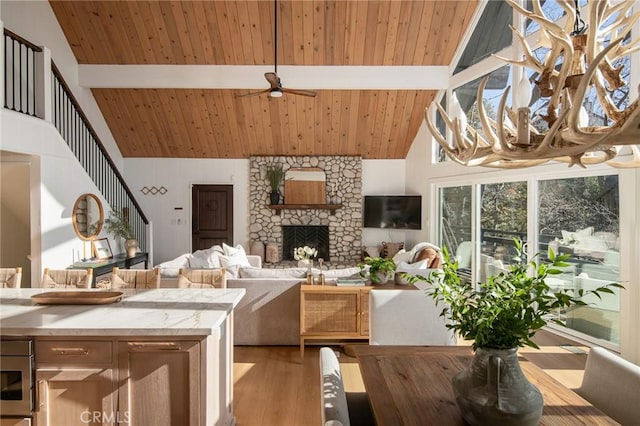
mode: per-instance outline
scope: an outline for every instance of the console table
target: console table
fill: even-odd
[[[417,290],[414,286],[400,286],[390,283],[380,285],[350,286],[338,286],[334,283],[322,285],[312,285],[302,284],[300,292],[300,350],[301,358],[304,359],[305,340],[369,340],[369,292],[373,289],[396,289]]]
[[[129,269],[133,266],[144,262],[144,268],[148,270],[148,253],[144,252],[141,252],[132,257],[129,257],[125,254],[118,254],[109,259],[96,261],[82,262],[77,262],[68,267],[67,269],[86,269],[90,268],[93,269],[93,278],[91,283],[91,287],[95,287],[95,280],[97,276],[103,275],[111,272],[114,267],[117,267],[123,269]]]

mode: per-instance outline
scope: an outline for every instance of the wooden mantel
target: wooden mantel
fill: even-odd
[[[276,211],[276,214],[280,215],[281,210],[294,210],[298,209],[302,210],[306,209],[306,210],[310,209],[327,210],[334,211],[342,207],[342,204],[279,204],[275,205],[271,204],[267,207]]]

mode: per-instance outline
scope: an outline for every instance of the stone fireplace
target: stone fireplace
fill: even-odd
[[[316,259],[329,259],[329,230],[328,226],[309,226],[287,225],[282,227],[283,231],[282,256],[282,260],[294,260],[294,250],[298,247],[308,246],[319,250]]]
[[[354,265],[361,261],[362,246],[361,242],[362,236],[362,157],[344,156],[309,156],[299,157],[257,156],[250,158],[250,201],[249,234],[250,242],[276,243],[283,261],[294,258],[292,248],[284,246],[285,228],[291,226],[299,226],[312,228],[323,227],[327,229],[327,246],[319,256],[332,265]],[[291,168],[318,168],[325,172],[326,178],[326,204],[333,205],[340,204],[339,208],[330,209],[312,205],[286,207],[287,193],[283,194],[285,204],[279,211],[269,208],[269,186],[266,176],[266,167],[275,163],[281,163],[285,172]],[[305,245],[294,241],[293,248]]]

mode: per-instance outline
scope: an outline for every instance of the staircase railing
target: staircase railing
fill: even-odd
[[[42,51],[41,48],[6,29],[5,30],[4,44],[5,84],[5,98],[4,107],[19,112],[33,116],[36,116],[36,54]]]
[[[148,220],[127,185],[55,64],[51,60],[51,121],[112,209],[120,211],[128,221],[142,251],[148,252],[147,230]],[[5,108],[30,115],[37,116],[38,102],[43,103],[48,100],[36,98],[41,91],[37,88],[37,73],[42,72],[37,66],[37,52],[42,52],[41,48],[23,39],[5,28]]]

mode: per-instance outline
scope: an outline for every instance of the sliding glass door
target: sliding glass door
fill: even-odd
[[[562,274],[549,278],[548,283],[557,289],[570,288],[576,290],[591,290],[606,284],[619,281],[620,259],[618,176],[613,175],[573,178],[538,181],[538,249],[545,252],[550,248],[555,252],[568,254],[569,265]],[[583,299],[589,304],[560,313],[561,318],[568,328],[593,337],[614,343],[619,345],[620,303],[620,290],[614,295],[604,294],[601,299],[593,296]]]
[[[515,253],[513,239],[518,238],[529,244],[535,244],[535,252],[545,257],[548,250],[568,254],[567,266],[561,274],[550,277],[547,282],[554,289],[590,290],[612,282],[618,282],[620,277],[619,198],[618,175],[613,174],[570,178],[536,179],[498,183],[477,183],[465,186],[440,186],[439,191],[440,241],[458,261],[460,274],[465,279],[483,282],[488,276],[507,271]],[[599,339],[619,346],[620,297],[619,290],[613,295],[605,294],[601,299],[590,297],[583,299],[588,305],[557,313],[558,317],[567,327],[560,327],[563,331],[591,340]],[[536,212],[528,208],[528,196],[533,196],[537,203]],[[473,203],[474,191],[478,191],[478,201]],[[535,235],[529,235],[528,229],[536,229]]]

